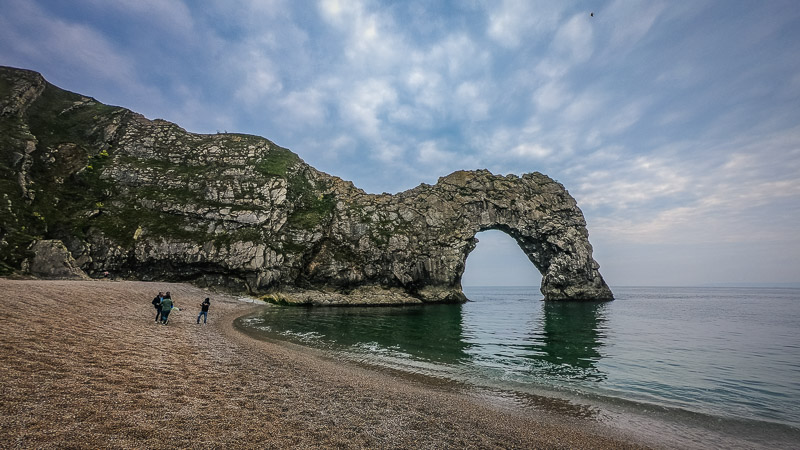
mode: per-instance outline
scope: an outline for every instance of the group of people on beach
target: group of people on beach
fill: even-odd
[[[159,292],[157,296],[151,301],[156,310],[155,322],[159,324],[159,318],[162,325],[167,325],[170,313],[174,309],[181,310],[174,303],[171,297],[171,294],[168,290],[165,295],[164,292]],[[203,324],[207,323],[208,312],[210,305],[210,298],[206,298],[200,305],[201,309],[196,322],[199,325],[201,316],[203,319]]]

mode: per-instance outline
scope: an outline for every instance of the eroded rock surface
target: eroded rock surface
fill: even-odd
[[[153,119],[54,87],[34,72],[0,67],[0,149],[2,156],[0,263],[5,272],[17,270],[30,255],[29,243],[39,239],[61,239],[79,267],[93,277],[107,269],[116,275],[152,280],[184,281],[272,295],[275,300],[290,303],[339,304],[445,302],[465,301],[460,282],[466,259],[476,244],[475,233],[495,228],[510,234],[543,276],[541,289],[547,300],[609,300],[613,298],[594,261],[583,214],[563,186],[541,173],[499,176],[484,170],[456,172],[440,179],[436,185],[425,185],[397,194],[370,195],[348,182],[316,170],[291,152],[261,137],[235,134],[200,135],[189,133],[172,123]]]
[[[22,264],[24,271],[38,277],[52,279],[73,279],[80,280],[89,278],[77,265],[77,263],[62,242],[58,240],[37,240],[31,244],[30,250],[33,255],[31,259],[24,260]]]

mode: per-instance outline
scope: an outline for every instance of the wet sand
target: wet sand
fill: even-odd
[[[0,279],[5,304],[0,317],[0,447],[140,448],[144,447],[263,448],[641,448],[642,444],[589,418],[532,408],[514,408],[440,386],[350,364],[287,345],[253,339],[232,327],[235,318],[254,311],[256,305],[184,284],[119,281],[45,281]],[[170,291],[180,311],[173,312],[168,326],[154,324],[155,312],[150,302],[159,290]],[[212,301],[208,325],[195,324],[201,301],[208,296]]]

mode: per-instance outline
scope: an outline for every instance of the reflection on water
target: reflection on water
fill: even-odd
[[[472,344],[461,339],[462,333],[461,305],[415,305],[398,307],[292,307],[272,306],[263,311],[257,322],[250,323],[249,327],[262,327],[267,334],[297,342],[328,348],[348,349],[370,353],[409,357],[443,363],[457,363],[470,359],[466,351]]]
[[[601,381],[606,377],[596,366],[603,345],[605,316],[603,303],[552,303],[532,300],[527,290],[519,292],[507,289],[501,295],[492,290],[483,295],[481,291],[471,292],[471,301],[464,305],[425,305],[398,307],[350,307],[344,308],[271,306],[249,325],[275,337],[318,347],[340,349],[366,355],[401,358],[424,363],[415,367],[431,369],[431,364],[448,366],[448,370],[456,369],[460,372],[491,371],[491,377],[516,382],[529,382],[538,376],[549,379]],[[438,366],[436,371],[439,376],[443,368]]]
[[[605,375],[596,367],[596,363],[601,357],[600,349],[603,345],[605,319],[604,314],[605,302],[567,303],[543,302],[543,330],[539,339],[532,335],[531,340],[533,344],[530,349],[535,351],[538,357],[550,363],[556,368],[565,369],[566,375],[578,373],[580,378],[595,381],[601,381],[605,379]]]
[[[604,303],[557,303],[537,301],[542,296],[529,288],[471,288],[467,292],[471,302],[463,307],[463,339],[471,344],[469,348],[473,364],[495,372],[494,376],[505,380],[520,383],[562,380],[602,381],[606,377],[596,364],[602,356],[600,350],[603,345],[605,317]]]

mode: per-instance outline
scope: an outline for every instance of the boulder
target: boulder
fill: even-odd
[[[37,240],[30,245],[29,251],[33,253],[33,257],[23,262],[23,266],[26,272],[38,278],[55,279],[90,279],[78,266],[76,262],[62,241],[58,240]]]

